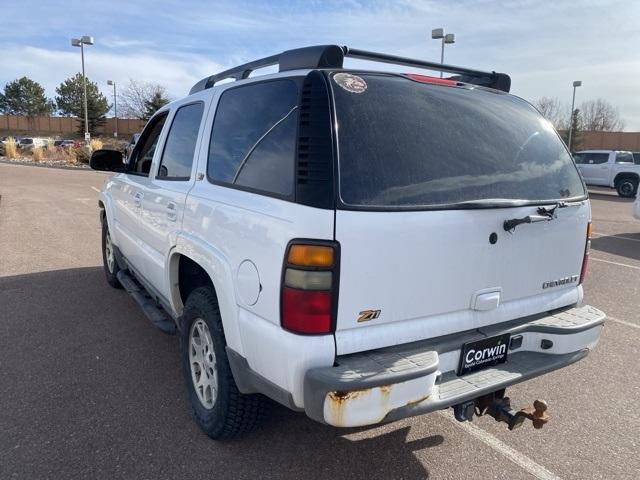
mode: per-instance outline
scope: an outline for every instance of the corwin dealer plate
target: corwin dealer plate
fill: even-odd
[[[468,373],[506,362],[508,351],[510,338],[510,334],[503,334],[501,335],[470,342],[463,345],[459,371],[459,375],[464,375]]]

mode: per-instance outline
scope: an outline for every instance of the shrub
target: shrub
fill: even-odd
[[[74,147],[69,149],[74,156],[76,162],[88,164],[90,159],[90,154],[88,150],[85,146]]]
[[[17,147],[16,142],[14,138],[8,138],[5,142],[4,146],[5,150],[5,156],[9,159],[15,159],[17,156]]]
[[[41,162],[44,158],[44,153],[42,147],[34,147],[32,150],[32,155],[34,162]]]
[[[103,148],[103,143],[101,140],[97,139],[91,139],[90,142],[90,146],[92,151],[99,150]]]
[[[75,152],[75,147],[70,148],[66,149],[61,149],[61,154],[68,164],[73,165],[77,164],[77,160]]]
[[[58,148],[54,146],[54,141],[51,137],[47,139],[47,144],[43,151],[44,155],[45,158],[50,159],[57,159],[61,156],[60,155],[58,151]]]

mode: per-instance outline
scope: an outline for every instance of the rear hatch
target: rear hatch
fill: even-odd
[[[338,355],[430,338],[515,319],[578,302],[582,294],[578,286],[590,213],[585,189],[573,161],[552,126],[529,103],[508,94],[454,83],[435,84],[426,78],[374,73],[342,74],[332,76],[339,158],[339,203],[336,213],[336,239],[341,245],[339,300],[336,330]],[[503,222],[529,216],[551,218],[540,222],[522,224],[506,232]]]

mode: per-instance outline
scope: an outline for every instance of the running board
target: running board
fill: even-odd
[[[150,320],[152,324],[158,328],[166,334],[175,335],[177,330],[175,322],[158,306],[155,301],[147,292],[129,273],[124,270],[120,270],[117,274],[117,278],[129,295],[138,303],[146,317]]]

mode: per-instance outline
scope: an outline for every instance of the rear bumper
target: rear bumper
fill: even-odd
[[[335,366],[311,369],[306,373],[304,385],[304,406],[306,414],[314,420],[339,427],[351,427],[376,424],[446,408],[464,402],[571,364],[583,358],[598,343],[606,315],[589,305],[539,317],[525,323],[512,322],[416,343],[338,357]],[[456,375],[463,343],[510,332],[512,337],[522,335],[522,346],[510,349],[507,363],[461,376]],[[541,345],[543,340],[547,341],[544,350]]]

